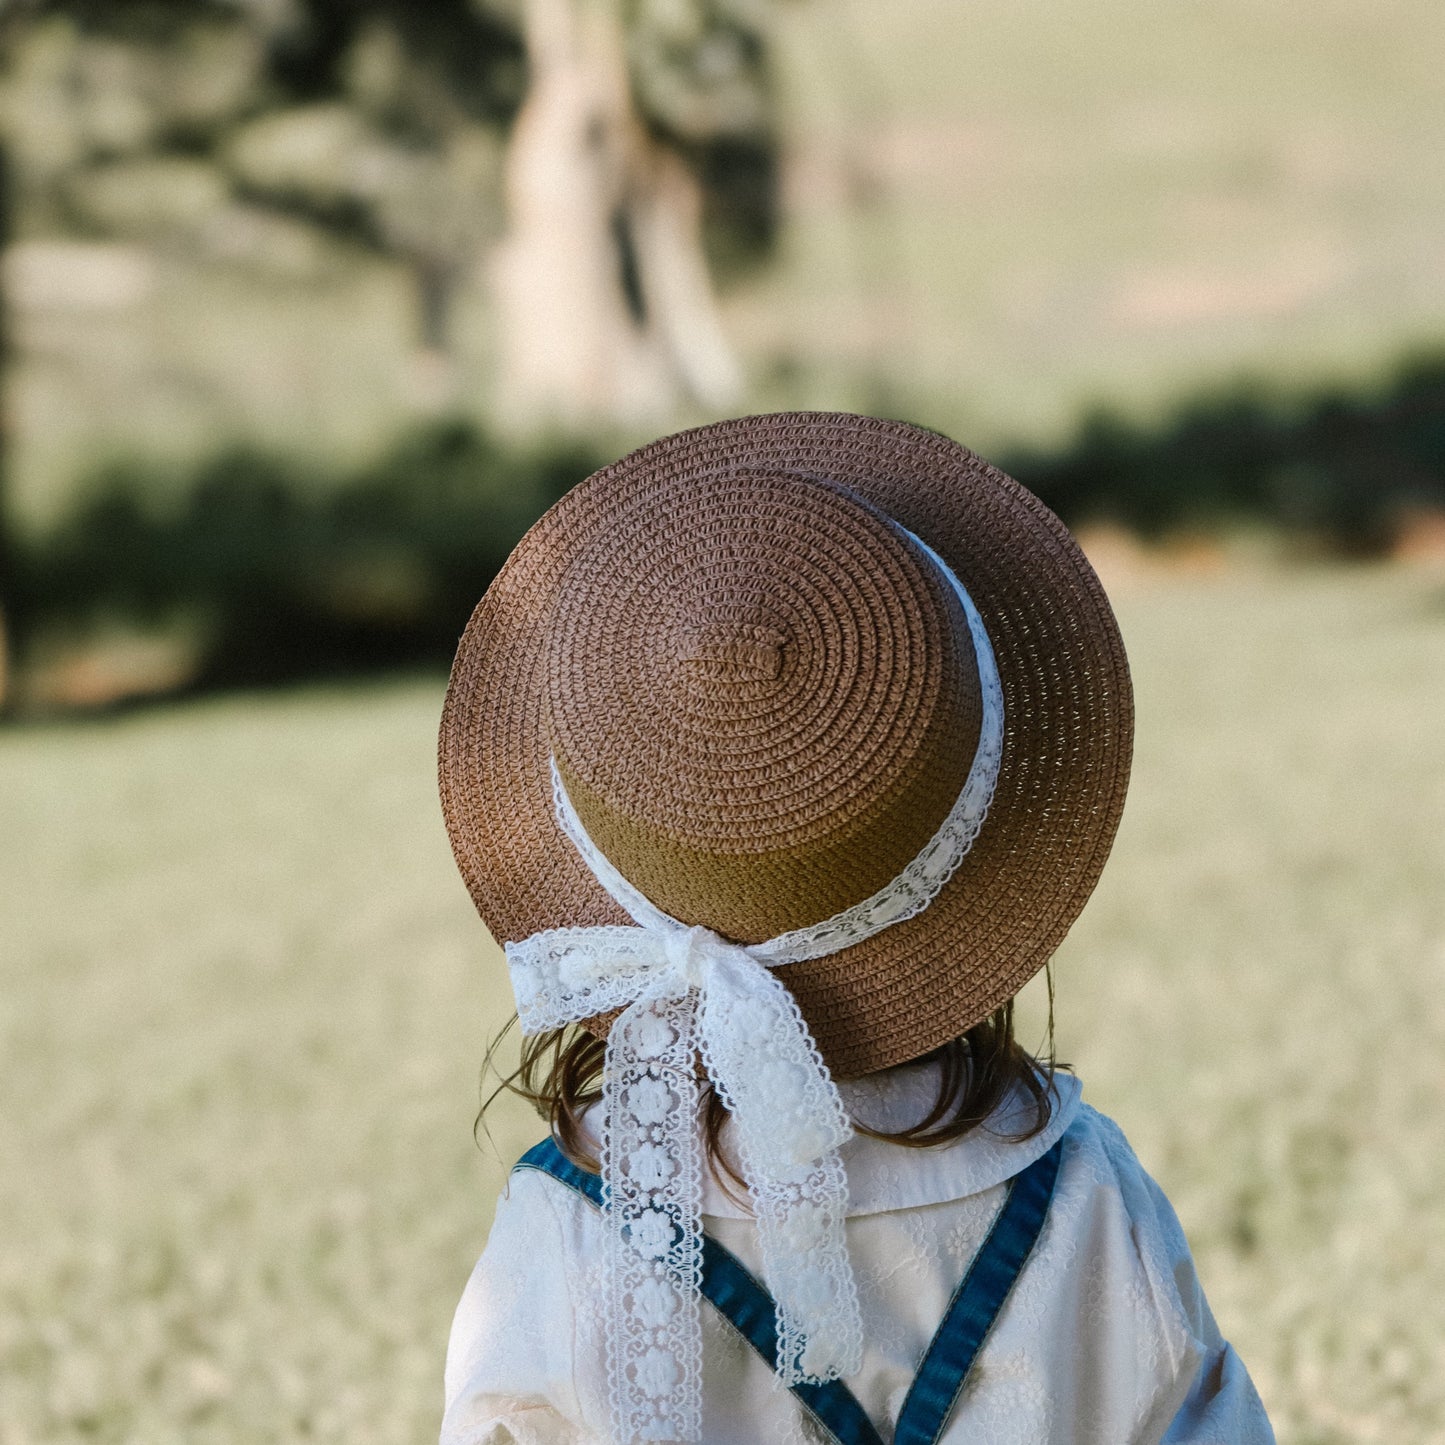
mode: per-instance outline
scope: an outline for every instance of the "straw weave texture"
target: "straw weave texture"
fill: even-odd
[[[886,884],[928,842],[964,782],[978,734],[980,705],[975,664],[965,622],[937,569],[882,516],[834,486],[801,477],[745,471],[669,480],[623,500],[603,532],[577,556],[565,576],[548,633],[546,683],[552,745],[572,803],[592,839],[630,881],[664,911],[754,943],[838,912]]]
[[[932,545],[961,579],[986,623],[1004,689],[1006,734],[991,814],[963,865],[928,910],[841,952],[782,970],[831,1069],[846,1078],[916,1058],[989,1015],[1047,962],[1094,887],[1122,813],[1132,741],[1132,701],[1122,641],[1099,583],[1064,526],[1027,490],[952,441],[909,424],[833,413],[790,413],[731,421],[662,439],[574,487],[523,539],[475,611],[459,647],[442,720],[439,779],[450,839],[472,898],[495,937],[510,942],[545,928],[630,922],[578,858],[552,818],[547,758],[552,751],[587,832],[622,873],[665,911],[747,943],[819,921],[875,892],[920,851],[952,805],[971,764],[981,716],[976,664],[959,607],[937,572],[888,518]]]

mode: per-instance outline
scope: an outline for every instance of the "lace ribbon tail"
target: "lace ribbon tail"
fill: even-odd
[[[699,1015],[699,1040],[706,1068],[735,1121],[741,1165],[757,1218],[766,1280],[779,1307],[777,1372],[785,1385],[834,1379],[856,1373],[862,1365],[863,1331],[856,1285],[846,1245],[847,1182],[838,1148],[853,1132],[841,1100],[790,991],[742,948],[727,948],[713,962]]]
[[[844,1227],[847,1207],[846,1177],[838,1153],[831,1151],[794,1184],[807,1203],[798,1206],[780,1203],[776,1186],[758,1191],[754,1199],[764,1271],[778,1307],[777,1373],[785,1386],[851,1377],[862,1368],[863,1329],[855,1279],[848,1254]]]
[[[608,1269],[604,1298],[613,1440],[697,1442],[701,1437],[701,1165],[698,1114],[696,994],[668,997],[661,990],[630,1005],[609,1030],[604,1074],[602,1168],[608,1223]]]

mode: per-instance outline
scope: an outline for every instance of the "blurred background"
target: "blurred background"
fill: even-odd
[[[906,417],[958,437],[1037,490],[1076,531],[1117,603],[1139,688],[1139,757],[1111,869],[1057,961],[1059,1047],[1177,1203],[1214,1304],[1289,1445],[1445,1441],[1445,1054],[1445,92],[1445,10],[1424,0],[1196,0],[1196,4],[791,0],[0,0],[0,900],[0,1442],[422,1442],[436,1437],[445,1331],[508,1164],[541,1126],[506,1103],[472,1144],[482,1046],[511,1010],[503,970],[453,871],[434,795],[433,749],[447,662],[472,605],[529,522],[590,469],[667,430],[749,411],[824,406]]]

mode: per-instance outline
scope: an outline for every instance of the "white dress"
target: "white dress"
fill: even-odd
[[[1273,1445],[1273,1433],[1243,1363],[1217,1331],[1176,1215],[1115,1124],[1082,1102],[1077,1079],[1059,1075],[1058,1103],[1047,1131],[1019,1144],[979,1130],[945,1146],[916,1151],[858,1135],[843,1149],[851,1197],[846,1234],[859,1288],[866,1342],[863,1370],[845,1382],[885,1441],[948,1301],[993,1222],[1011,1178],[1063,1138],[1062,1163],[1043,1231],[980,1352],[942,1439],[950,1445],[1160,1445]],[[456,1310],[447,1356],[441,1445],[577,1445],[608,1440],[606,1359],[600,1312],[603,1224],[595,1207],[548,1175],[520,1170],[499,1202],[491,1235]],[[808,1445],[824,1437],[752,1349],[704,1302],[703,1442],[707,1445]],[[854,1117],[878,1128],[901,1128],[920,1118],[933,1096],[933,1069],[921,1064],[839,1086]],[[704,1197],[705,1229],[762,1278],[756,1231],[747,1213],[714,1179]],[[991,1121],[1001,1134],[1018,1118],[1016,1100]]]

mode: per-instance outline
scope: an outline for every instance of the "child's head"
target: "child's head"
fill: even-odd
[[[1096,577],[1062,524],[1027,491],[953,442],[905,423],[817,413],[743,419],[660,440],[579,484],[528,533],[474,614],[458,653],[441,736],[442,797],[455,853],[479,911],[502,940],[629,920],[557,819],[558,791],[597,854],[662,914],[749,946],[842,918],[825,943],[777,968],[833,1073],[852,1077],[918,1058],[980,1029],[1013,1042],[1002,1010],[1054,951],[1095,884],[1123,805],[1132,736],[1131,692],[1117,626]],[[880,928],[850,915],[900,877]],[[991,673],[1002,718],[986,715]]]

